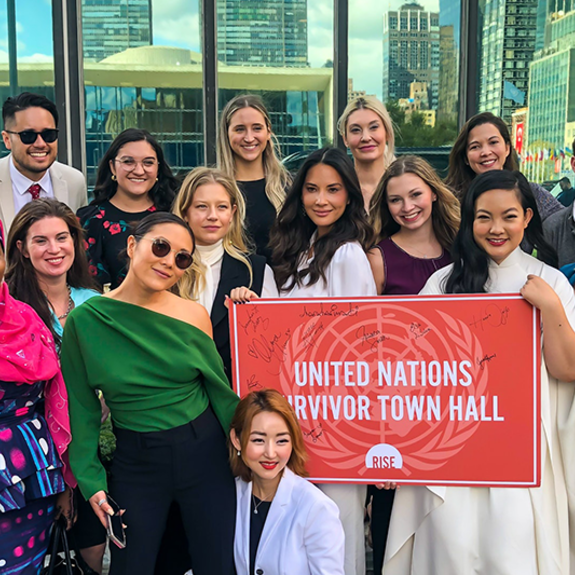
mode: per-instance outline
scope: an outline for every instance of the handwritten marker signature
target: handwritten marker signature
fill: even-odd
[[[249,332],[250,327],[253,333],[257,333],[260,327],[263,327],[264,330],[267,330],[269,323],[269,318],[262,318],[259,314],[259,310],[257,306],[253,306],[253,309],[248,309],[248,316],[247,320],[243,325],[240,321],[239,325],[243,328],[245,333],[248,334]]]
[[[259,336],[259,338],[253,338],[252,341],[248,346],[248,355],[256,359],[260,359],[266,363],[271,363],[274,358],[280,362],[284,360],[285,356],[285,348],[291,336],[291,330],[289,329],[283,333],[275,333],[272,338],[267,338],[263,335]],[[283,337],[285,337],[285,341],[281,342]]]
[[[312,442],[315,443],[320,439],[323,434],[323,430],[321,422],[318,426],[312,429],[308,432],[304,432],[303,434],[305,438],[311,439]]]
[[[495,353],[491,355],[486,354],[483,358],[477,358],[477,363],[479,367],[483,370],[486,362],[489,362],[496,357],[497,357]]]
[[[493,327],[498,327],[506,325],[508,321],[510,311],[507,306],[502,309],[496,304],[492,303],[487,306],[479,318],[474,315],[472,321],[468,324],[473,327],[480,327],[483,332],[484,328],[485,323]]]
[[[360,339],[362,348],[367,343],[370,347],[370,352],[376,349],[377,345],[389,339],[387,335],[383,334],[382,330],[376,329],[372,331],[367,331],[365,326],[360,326],[356,331],[356,338]]]
[[[246,381],[248,389],[253,390],[258,390],[263,388],[263,386],[256,379],[255,373]]]
[[[421,324],[417,322],[413,322],[410,326],[410,331],[414,334],[416,339],[423,337],[428,334],[431,330],[431,328],[427,328],[423,329],[422,328]]]
[[[324,304],[321,302],[319,310],[308,310],[305,305],[303,311],[299,315],[299,317],[316,317],[320,316],[341,317],[357,316],[359,313],[359,306],[352,306],[350,302],[347,308],[342,308],[337,304],[332,304],[329,306],[324,308]]]
[[[318,338],[320,333],[324,331],[324,327],[322,321],[316,321],[305,330],[302,336],[303,343],[306,348],[315,347]]]

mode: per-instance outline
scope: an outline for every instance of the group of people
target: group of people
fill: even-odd
[[[575,261],[574,206],[564,207],[546,190],[521,175],[506,123],[488,112],[474,116],[463,127],[453,147],[445,183],[425,160],[416,156],[395,157],[393,124],[384,105],[372,96],[351,100],[337,125],[350,154],[330,147],[312,152],[293,176],[282,166],[268,111],[258,96],[241,95],[228,102],[222,113],[218,142],[218,168],[197,167],[181,180],[174,175],[155,137],[134,127],[119,133],[100,162],[90,205],[82,174],[57,162],[58,114],[52,101],[26,92],[3,103],[3,139],[10,153],[0,164],[0,574],[40,574],[54,517],[64,515],[88,565],[100,574],[110,516],[119,515],[126,526],[126,547],[111,544],[111,575],[151,574],[238,575],[268,574],[359,575],[365,574],[365,508],[369,509],[375,573],[399,574],[569,575],[575,563],[575,480],[573,403],[575,399],[575,293],[567,277]],[[240,400],[232,390],[228,311],[230,304],[264,297],[302,297],[517,292],[542,312],[542,486],[535,489],[503,489],[344,484],[311,485],[305,478],[306,454],[301,430],[292,409],[280,393],[263,389]],[[100,427],[110,414],[117,446],[111,465],[103,463],[99,446]]]

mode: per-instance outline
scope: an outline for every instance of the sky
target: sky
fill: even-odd
[[[381,96],[382,68],[382,32],[384,11],[396,9],[402,4],[403,0],[350,0],[349,21],[349,76],[353,79],[354,89]],[[154,45],[175,46],[200,51],[199,17],[198,12],[199,0],[152,0]],[[51,61],[53,53],[51,19],[51,0],[16,0],[16,9],[18,48],[18,59],[23,62],[38,61]],[[333,0],[308,0],[308,59],[312,67],[320,67],[328,60],[333,58]],[[0,62],[6,62],[8,58],[6,16],[6,2],[0,2]],[[438,10],[438,0],[420,0],[426,10]]]

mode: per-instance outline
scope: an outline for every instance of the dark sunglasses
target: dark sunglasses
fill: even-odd
[[[152,242],[151,250],[154,255],[159,258],[165,258],[170,252],[175,251],[171,247],[170,243],[166,240],[159,238],[154,239],[141,237],[141,239],[146,239]],[[182,250],[175,253],[175,265],[180,269],[184,270],[190,267],[193,261],[193,257],[192,253]]]
[[[22,143],[28,145],[32,144],[36,142],[38,136],[40,136],[44,142],[48,144],[57,141],[59,129],[45,129],[40,132],[37,132],[33,130],[26,130],[19,132],[5,130],[6,132],[11,134],[15,134],[19,136]]]

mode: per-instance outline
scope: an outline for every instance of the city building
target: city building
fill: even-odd
[[[161,143],[170,165],[178,171],[185,172],[203,163],[203,115],[201,55],[182,48],[148,46],[126,50],[99,62],[86,62],[84,67],[85,89],[86,155],[89,186],[93,186],[98,163],[116,135],[128,127],[138,127],[150,131]],[[219,102],[220,110],[233,96],[246,91],[261,95],[269,110],[272,123],[283,156],[320,148],[333,140],[333,70],[329,68],[294,68],[231,66],[220,64],[219,69]],[[53,63],[22,63],[19,67],[20,89],[44,94],[53,99]],[[10,94],[7,63],[0,63],[0,98],[4,101]]]
[[[533,57],[537,24],[537,0],[485,0],[483,4],[483,14],[479,110],[489,111],[503,118],[506,122],[510,123],[512,114],[516,109],[525,106],[528,97],[529,65]]]
[[[572,140],[571,133],[567,128],[575,119],[575,10],[567,13],[555,13],[549,18],[544,48],[536,53],[530,67],[528,139],[531,147],[539,146],[551,149],[570,147]]]
[[[436,110],[429,110],[429,90],[426,82],[412,82],[410,85],[410,91],[409,98],[400,98],[398,101],[399,108],[405,113],[405,120],[409,123],[414,112],[416,112],[423,116],[424,120],[424,124],[431,127],[435,127],[436,117]]]
[[[85,60],[98,61],[129,48],[151,45],[153,37],[152,32],[152,13],[151,0],[82,0],[82,18],[83,52]]]
[[[228,65],[270,66],[285,67],[304,67],[308,65],[307,10],[307,0],[217,0],[217,38],[218,60]]]
[[[438,119],[453,122],[457,122],[458,114],[458,104],[459,62],[457,46],[455,36],[455,26],[451,24],[449,25],[440,25],[440,46],[439,79],[438,106],[437,114]]]
[[[439,96],[439,72],[440,58],[439,13],[425,11],[421,5],[414,3],[401,5],[400,10],[384,12],[383,33],[383,101],[398,100],[402,98],[409,98],[410,86],[412,82],[425,82],[429,90],[429,108],[437,111]]]

